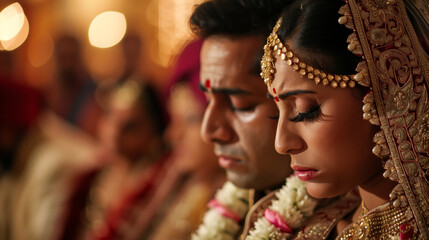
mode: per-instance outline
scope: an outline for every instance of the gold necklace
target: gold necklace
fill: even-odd
[[[368,208],[366,207],[363,200],[362,199],[361,205],[361,209],[359,217],[359,219],[363,217],[363,216],[369,212]]]
[[[394,236],[399,234],[400,225],[406,222],[406,217],[405,213],[406,209],[401,207],[397,208],[390,204],[377,211],[373,211],[369,213],[369,211],[366,207],[362,201],[361,206],[361,212],[358,220],[352,224],[347,227],[340,235],[338,239],[344,240],[347,239],[377,239],[381,236]]]

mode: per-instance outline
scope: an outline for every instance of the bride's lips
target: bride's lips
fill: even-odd
[[[221,167],[226,169],[238,167],[240,165],[242,165],[242,163],[241,159],[229,156],[221,155],[219,155],[218,158],[218,162]]]
[[[318,173],[318,171],[317,170],[305,167],[297,166],[292,166],[292,169],[295,170],[295,173],[298,178],[303,181],[310,181],[316,177]]]

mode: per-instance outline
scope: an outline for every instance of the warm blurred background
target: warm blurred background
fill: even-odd
[[[52,82],[54,67],[54,42],[64,34],[68,34],[77,38],[81,45],[84,62],[95,81],[102,81],[109,78],[119,78],[124,68],[124,61],[119,44],[125,32],[131,32],[138,35],[143,43],[141,48],[142,60],[139,71],[153,77],[157,85],[161,85],[165,82],[167,70],[173,56],[177,54],[185,42],[192,36],[188,26],[188,19],[195,4],[202,0],[26,0],[18,2],[22,8],[18,7],[13,10],[22,12],[14,12],[20,16],[15,16],[11,12],[9,22],[4,21],[0,22],[2,31],[9,31],[1,34],[3,48],[13,50],[13,73],[21,76],[34,86],[41,87]],[[116,11],[117,15],[111,15],[99,20],[97,29],[90,29],[91,24],[97,16],[106,11]],[[89,38],[91,36],[101,38],[100,43],[106,42],[107,49],[91,45]],[[0,1],[0,10],[17,1],[4,0]],[[21,18],[25,16],[29,23],[23,24]],[[3,42],[14,42],[9,44]]]
[[[224,174],[217,164],[212,145],[202,141],[199,132],[207,100],[199,89],[199,57],[202,41],[194,38],[187,22],[194,8],[202,0],[33,0],[17,1],[1,0],[0,5],[0,240],[121,239],[189,239],[192,232],[197,228],[206,209],[206,204],[224,180]]]

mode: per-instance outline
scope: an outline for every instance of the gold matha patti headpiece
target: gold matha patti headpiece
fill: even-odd
[[[284,61],[302,76],[314,81],[317,84],[321,83],[325,86],[330,86],[335,88],[339,87],[344,88],[349,87],[354,88],[357,82],[358,83],[364,86],[370,85],[367,77],[366,79],[363,73],[359,73],[351,75],[339,75],[327,73],[321,70],[307,64],[299,58],[293,52],[285,43],[282,43],[277,34],[277,32],[281,24],[282,18],[280,18],[277,22],[264,47],[264,55],[261,61],[261,76],[269,87],[274,80],[275,68],[275,63],[276,57]],[[349,46],[350,48],[354,46]]]

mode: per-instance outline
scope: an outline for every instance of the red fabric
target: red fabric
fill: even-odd
[[[170,154],[167,154],[160,159],[159,159],[150,176],[148,180],[144,180],[138,189],[125,195],[116,208],[111,210],[107,215],[104,226],[95,233],[96,234],[89,239],[96,240],[109,240],[118,239],[118,232],[120,227],[123,222],[127,221],[127,217],[130,212],[137,202],[140,202],[149,197],[148,194],[152,190],[157,187],[155,182],[158,177],[164,172],[163,170],[165,165],[170,158]]]
[[[85,214],[85,208],[88,200],[90,196],[91,187],[94,183],[101,169],[100,165],[78,175],[72,185],[71,190],[64,212],[63,212],[61,229],[58,233],[57,237],[52,238],[58,240],[75,240],[80,238],[81,231],[84,227],[86,223],[83,217]]]
[[[42,98],[39,92],[35,89],[22,83],[16,81],[4,75],[0,77],[0,124],[8,126],[23,127],[27,127],[33,123],[36,119],[42,107]]]
[[[405,223],[400,226],[400,240],[407,240],[412,239],[414,231],[414,229],[412,225]]]
[[[189,43],[178,56],[176,63],[173,70],[173,73],[170,79],[167,90],[167,96],[169,96],[170,89],[176,84],[180,82],[189,83],[190,88],[202,105],[205,105],[207,102],[203,92],[202,92],[199,87],[200,59],[200,53],[203,42],[200,38]]]

